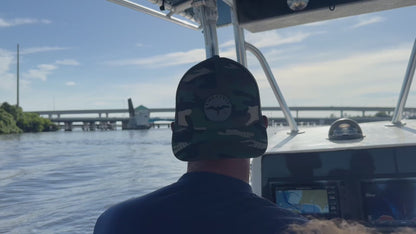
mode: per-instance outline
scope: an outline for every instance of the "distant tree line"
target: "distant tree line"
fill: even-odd
[[[20,133],[25,132],[39,132],[54,131],[58,130],[58,126],[52,122],[48,119],[40,117],[38,114],[32,113],[23,112],[22,108],[17,106],[11,105],[4,101],[0,107],[0,134]]]
[[[375,116],[376,117],[390,117],[392,116],[387,113],[382,111],[380,111],[376,113]]]
[[[343,114],[345,115],[342,117],[358,118],[365,117],[369,117],[386,118],[391,117],[391,114],[384,111],[380,111],[374,114],[375,115],[371,115],[361,116],[362,115],[351,116],[347,114]],[[332,118],[337,118],[335,114],[333,113],[331,113],[329,117]]]

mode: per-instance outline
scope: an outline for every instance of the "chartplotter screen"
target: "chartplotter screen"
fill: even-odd
[[[416,226],[416,180],[375,180],[362,183],[362,191],[364,210],[366,217],[369,222],[378,226],[382,225],[385,226],[399,226],[403,225],[408,226]]]

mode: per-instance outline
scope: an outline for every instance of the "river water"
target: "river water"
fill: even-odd
[[[29,133],[14,135],[0,135],[0,233],[92,233],[95,222],[99,215],[110,206],[118,202],[145,194],[175,181],[185,172],[186,164],[175,159],[172,153],[170,143],[170,129],[162,128],[140,131],[101,131],[89,132],[75,131],[71,132]]]

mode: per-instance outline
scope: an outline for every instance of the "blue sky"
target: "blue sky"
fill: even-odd
[[[127,99],[131,97],[136,107],[141,104],[151,108],[174,107],[175,87],[186,70],[205,57],[203,34],[103,0],[73,0],[69,1],[39,0],[1,0],[0,5],[0,102],[16,103],[16,44],[20,43],[20,91],[20,104],[26,111],[41,110],[127,108]],[[416,6],[394,10],[357,16],[253,34],[246,31],[246,40],[259,48],[269,61],[277,81],[289,106],[395,106],[416,34]],[[263,106],[278,106],[258,62],[248,53],[249,68],[256,77],[260,87]],[[232,27],[218,29],[221,56],[235,58]],[[408,98],[408,106],[416,107],[414,95]]]

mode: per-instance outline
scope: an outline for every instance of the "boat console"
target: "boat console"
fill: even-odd
[[[373,148],[342,150],[299,153],[272,153],[264,155],[261,162],[262,196],[274,202],[281,207],[308,216],[316,218],[341,218],[350,220],[363,221],[369,226],[383,227],[416,226],[416,166],[416,145],[407,147],[395,147]]]

